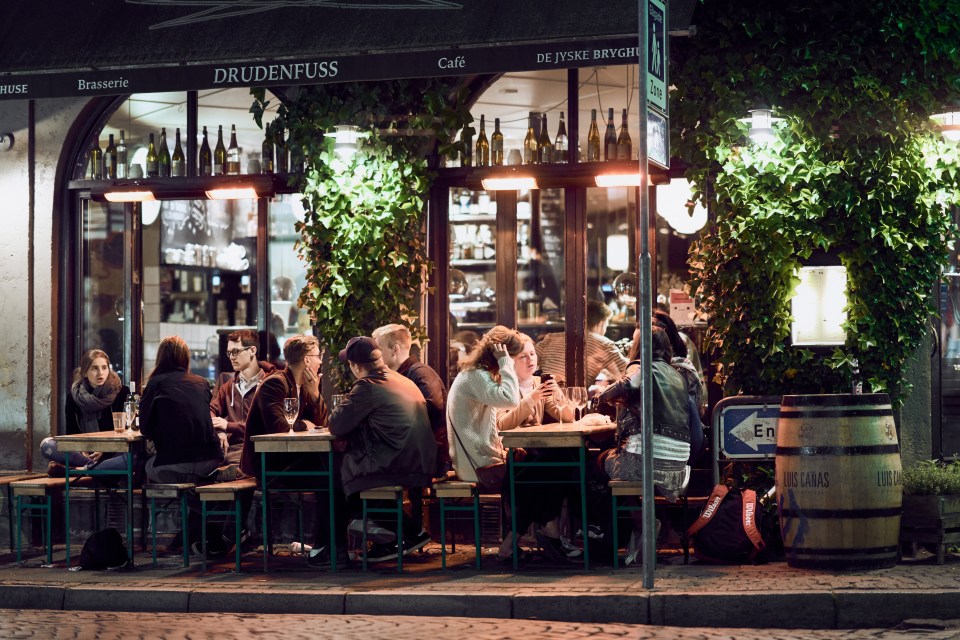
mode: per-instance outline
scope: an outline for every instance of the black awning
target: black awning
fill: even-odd
[[[628,63],[636,59],[638,0],[458,0],[87,0],[55,3],[56,10],[40,11],[34,1],[6,1],[0,26],[0,99],[105,95],[236,86],[316,83],[485,73]],[[686,30],[696,0],[671,0],[670,30]]]

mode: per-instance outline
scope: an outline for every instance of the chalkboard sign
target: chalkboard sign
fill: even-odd
[[[228,208],[231,203],[225,200],[177,200],[163,202],[161,207],[162,233],[161,249],[170,248],[182,248],[187,244],[196,244],[213,246],[219,248],[226,247],[232,239],[232,216]]]

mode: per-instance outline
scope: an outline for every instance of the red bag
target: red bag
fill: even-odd
[[[755,491],[747,489],[742,491],[730,490],[726,485],[720,484],[715,486],[703,510],[695,522],[688,529],[688,535],[694,538],[695,555],[702,560],[712,562],[751,562],[765,546],[760,531],[759,520],[761,516],[761,507]]]

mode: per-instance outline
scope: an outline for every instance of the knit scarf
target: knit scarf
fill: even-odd
[[[80,428],[83,433],[91,433],[100,431],[99,419],[100,413],[103,409],[111,407],[119,392],[121,384],[116,372],[110,371],[104,384],[96,388],[92,388],[85,376],[71,386],[71,394],[81,413]]]

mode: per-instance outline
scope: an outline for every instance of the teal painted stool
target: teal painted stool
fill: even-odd
[[[472,520],[474,529],[476,569],[481,569],[480,501],[480,497],[476,483],[453,480],[433,484],[433,489],[439,501],[441,545],[441,567],[446,570],[446,523],[447,513],[457,513],[468,512],[472,514]],[[470,498],[470,504],[449,504],[447,500],[462,500]],[[455,538],[451,543],[451,551],[455,553]],[[451,519],[467,519],[461,518],[451,517]]]
[[[637,505],[618,505],[618,497],[633,497],[642,498],[643,483],[639,481],[619,481],[611,480],[608,484],[611,491],[613,526],[613,565],[616,570],[619,565],[619,534],[618,523],[620,514],[641,510],[642,502]],[[689,502],[686,493],[686,489],[690,477],[691,469],[687,465],[680,501],[683,511],[684,528],[681,537],[684,554],[684,565],[689,562],[689,540],[686,530],[686,525],[688,517]],[[661,497],[655,495],[655,503],[670,504]]]
[[[157,567],[157,515],[158,509],[156,504],[157,498],[164,501],[158,511],[164,511],[173,501],[178,501],[180,513],[180,529],[183,551],[183,567],[189,566],[189,557],[190,549],[189,545],[187,496],[197,487],[192,483],[179,483],[175,484],[147,484],[143,486],[144,496],[150,499],[150,523],[152,535],[152,561],[153,567]]]
[[[22,548],[22,519],[24,511],[37,511],[42,521],[42,534],[46,555],[47,564],[52,564],[52,498],[54,494],[64,489],[67,481],[63,478],[40,477],[28,480],[22,480],[11,483],[13,497],[16,502],[16,527],[17,537],[16,546],[17,562],[21,562]],[[35,498],[43,498],[38,503]]]
[[[196,492],[200,498],[202,519],[201,524],[202,568],[206,572],[207,550],[207,519],[209,515],[224,516],[233,516],[235,529],[235,567],[238,574],[241,569],[241,503],[240,498],[242,494],[248,492],[252,494],[256,487],[256,481],[252,478],[196,487]],[[212,503],[232,503],[229,507],[225,506],[214,508],[207,506]]]
[[[380,513],[394,515],[397,523],[397,562],[398,572],[402,573],[403,561],[403,531],[402,527],[403,505],[403,494],[404,488],[400,486],[388,486],[375,488],[361,492],[363,529],[362,540],[362,568],[365,572],[368,567],[367,533],[368,515],[372,513]],[[393,501],[393,505],[389,507],[372,507],[367,504],[369,500]]]
[[[19,473],[11,475],[0,475],[0,486],[6,487],[6,503],[8,519],[8,526],[10,546],[11,553],[15,551],[16,543],[14,539],[15,533],[15,529],[14,500],[12,492],[12,483],[18,481],[46,477],[46,475],[30,473]]]

